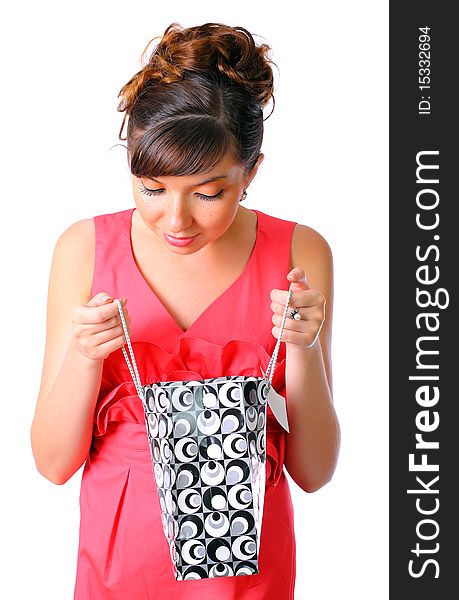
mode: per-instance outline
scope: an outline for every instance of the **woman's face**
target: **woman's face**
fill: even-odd
[[[229,229],[237,213],[241,196],[255,175],[264,155],[260,154],[256,165],[248,176],[244,174],[241,166],[228,155],[213,169],[206,173],[184,176],[176,176],[158,177],[154,179],[132,176],[134,198],[140,215],[145,224],[158,239],[162,246],[174,253],[180,255],[193,253],[219,238]],[[174,245],[168,240],[167,235],[182,238],[195,236],[188,245]]]

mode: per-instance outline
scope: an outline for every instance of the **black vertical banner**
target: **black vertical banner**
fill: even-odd
[[[459,442],[458,395],[459,369],[457,279],[459,275],[459,201],[456,175],[459,171],[458,122],[459,25],[453,16],[454,2],[392,2],[390,6],[389,55],[390,145],[390,255],[389,308],[390,330],[390,491],[390,599],[441,600],[459,597],[458,523],[459,501]]]

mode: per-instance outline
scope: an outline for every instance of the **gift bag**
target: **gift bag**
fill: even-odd
[[[122,350],[144,410],[146,427],[164,532],[169,548],[172,571],[177,581],[219,577],[257,574],[266,480],[266,437],[267,403],[282,426],[289,432],[285,399],[276,392],[271,385],[292,290],[290,290],[280,327],[280,334],[265,373],[261,368],[263,377],[233,375],[221,376],[195,381],[159,381],[143,385],[140,379],[121,304],[116,298],[132,365],[123,345]]]

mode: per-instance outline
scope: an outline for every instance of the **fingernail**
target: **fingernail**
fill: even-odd
[[[113,299],[109,296],[103,296],[102,299],[103,302],[111,301]]]

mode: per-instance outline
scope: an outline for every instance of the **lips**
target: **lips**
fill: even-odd
[[[174,246],[185,246],[191,244],[197,236],[198,234],[194,236],[190,237],[183,237],[179,238],[172,236],[167,235],[169,234],[162,234],[164,235],[164,239],[170,244]]]
[[[169,234],[164,234],[171,238],[178,240],[187,240],[191,239],[196,236],[179,237],[173,236]]]

